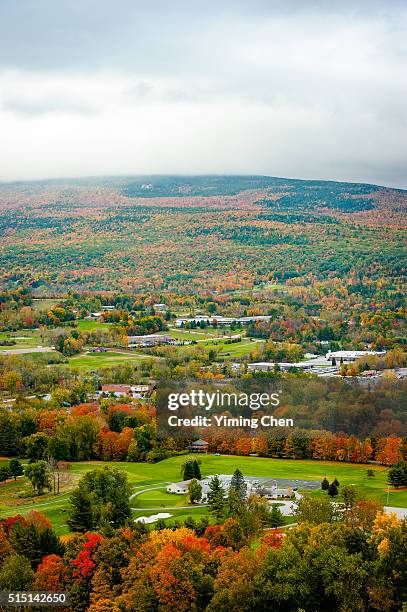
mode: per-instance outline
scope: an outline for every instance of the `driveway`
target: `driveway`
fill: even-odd
[[[396,514],[398,518],[402,519],[407,518],[407,508],[392,507],[386,506],[384,508],[385,512],[390,513],[394,513]]]

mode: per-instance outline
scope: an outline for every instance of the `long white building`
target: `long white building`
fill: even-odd
[[[347,363],[355,361],[360,358],[368,356],[381,356],[385,355],[386,351],[356,350],[357,351],[345,350],[340,350],[336,351],[328,351],[326,354],[326,359],[331,361],[334,359],[338,362],[347,362]]]
[[[232,317],[214,316],[198,315],[191,318],[184,317],[176,319],[175,324],[178,328],[187,323],[191,323],[200,324],[202,321],[208,325],[212,325],[216,324],[221,325],[229,325],[233,323],[248,324],[253,322],[262,320],[266,321],[271,319],[272,317],[268,315],[257,315],[241,317]]]

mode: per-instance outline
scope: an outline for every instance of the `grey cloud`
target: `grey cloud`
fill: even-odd
[[[25,116],[30,116],[45,115],[49,113],[55,113],[81,115],[88,116],[93,115],[97,113],[97,109],[87,104],[62,98],[54,98],[34,99],[19,97],[6,97],[3,99],[2,108],[6,111]]]
[[[82,1],[62,0],[3,0],[0,4],[0,66],[8,68],[42,70],[67,69],[98,70],[104,67],[128,68],[138,72],[146,70],[176,74],[196,70],[205,72],[208,63],[221,64],[228,59],[227,48],[236,45],[235,32],[245,36],[245,31],[274,19],[295,20],[321,15],[326,19],[326,25],[339,17],[347,19],[351,25],[353,19],[373,20],[377,18],[384,19],[397,28],[399,14],[403,7],[403,0],[340,0],[335,1],[273,0],[207,0],[203,2],[183,0],[114,0],[86,0]],[[223,24],[229,26],[218,39],[214,35]],[[221,56],[226,49],[226,57]]]
[[[24,149],[27,116],[31,118],[32,140],[43,147],[25,162],[33,173],[50,174],[120,172],[259,172],[289,176],[360,180],[405,185],[407,126],[407,2],[403,0],[205,0],[0,0],[0,84],[16,79],[18,83],[0,96],[0,130],[11,135],[9,144],[2,139],[0,166],[13,175],[13,155]],[[96,142],[102,133],[107,139],[89,151],[89,159],[79,161],[76,148],[85,151],[88,143]],[[69,115],[72,131],[65,134],[58,120],[60,114]],[[56,144],[51,140],[55,129],[60,129],[61,159],[55,157]],[[112,168],[110,138],[120,155]],[[54,158],[47,160],[47,150],[54,146]],[[34,95],[30,91],[33,82],[39,89]],[[61,80],[73,86],[61,89]],[[74,129],[76,141],[69,141]]]

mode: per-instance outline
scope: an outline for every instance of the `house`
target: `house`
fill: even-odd
[[[153,304],[153,307],[154,311],[159,312],[166,312],[168,308],[168,306],[164,303],[155,303],[157,304]]]
[[[294,491],[292,487],[280,488],[277,486],[277,482],[271,486],[265,486],[259,485],[255,488],[255,492],[262,497],[273,500],[277,499],[292,498],[294,495]]]
[[[148,385],[137,385],[115,384],[102,384],[102,390],[98,392],[98,395],[105,396],[109,396],[114,395],[114,397],[131,397],[134,399],[140,399],[144,398],[146,394],[151,393],[152,387]]]
[[[102,306],[102,311],[112,311],[116,310],[116,307],[114,306],[109,305],[106,305]]]
[[[103,384],[102,387],[101,394],[104,395],[112,395],[112,394],[116,397],[122,397],[129,396],[131,392],[131,386],[123,384]]]
[[[103,314],[100,312],[92,312],[88,315],[83,318],[86,320],[97,320]]]
[[[135,399],[143,399],[148,395],[150,394],[153,388],[154,387],[152,387],[148,385],[132,385],[131,388],[131,396]]]
[[[186,494],[188,491],[188,487],[191,480],[185,480],[187,481],[175,482],[177,483],[172,483],[166,487],[166,491],[169,493],[178,494]]]
[[[248,496],[254,493],[271,500],[292,498],[295,495],[293,487],[288,487],[282,488],[277,486],[277,480],[272,486],[263,484],[262,483],[270,480],[265,478],[257,479],[254,477],[245,477],[246,492]],[[180,495],[184,495],[188,493],[188,488],[191,480],[188,480],[169,484],[166,488],[167,492]],[[215,475],[210,475],[199,481],[201,485],[202,489],[201,503],[207,503],[211,482],[215,477]],[[231,485],[232,475],[216,474],[225,493],[226,498]]]
[[[195,441],[194,441],[189,448],[190,451],[195,452],[203,452],[207,453],[208,451],[209,444],[205,440],[199,439]]]

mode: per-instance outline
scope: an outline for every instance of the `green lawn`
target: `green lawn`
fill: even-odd
[[[107,353],[83,353],[69,358],[68,361],[69,366],[76,368],[90,370],[95,370],[99,368],[107,367],[124,362],[139,363],[146,359],[154,359],[154,356],[138,354],[137,353],[108,351]]]
[[[83,319],[76,321],[78,330],[81,331],[93,331],[97,329],[108,329],[111,324],[109,323],[100,322],[92,320],[86,320]]]
[[[15,332],[0,332],[0,350],[5,350],[21,348],[28,348],[35,347],[43,345],[39,330],[19,330]],[[8,345],[3,345],[4,341],[8,340],[13,339],[16,341],[16,344]],[[47,344],[49,340],[45,340],[45,344]]]
[[[244,339],[240,342],[228,344],[223,343],[221,352],[219,357],[228,359],[231,358],[235,358],[250,354],[253,351],[259,348],[261,343],[265,341],[256,341],[256,342]]]
[[[364,497],[379,500],[382,504],[387,505],[387,468],[370,465],[376,476],[370,480],[366,474],[367,466],[340,463],[336,462],[284,460],[255,457],[220,456],[200,455],[202,476],[219,473],[231,474],[238,466],[245,475],[263,477],[321,481],[325,476],[330,480],[337,478],[341,484],[355,484],[361,491]],[[144,492],[130,500],[134,517],[146,516],[160,512],[160,508],[171,508],[170,512],[173,516],[170,521],[191,515],[198,518],[207,514],[207,508],[193,506],[185,509],[179,507],[187,504],[186,497],[166,493],[166,483],[181,480],[181,467],[186,458],[185,455],[171,458],[156,464],[136,463],[124,463],[84,462],[71,464],[70,470],[74,484],[82,474],[92,469],[109,465],[126,472],[133,492],[139,491],[156,486],[161,488]],[[39,498],[19,499],[15,496],[21,490],[27,490],[27,484],[24,478],[14,483],[0,485],[0,518],[18,513],[25,514],[34,508],[43,513],[51,520],[58,533],[67,533],[66,512],[68,501],[68,492],[59,497],[49,494]],[[407,507],[407,490],[399,491],[390,490],[388,506]],[[322,491],[315,491],[311,495],[322,496]],[[158,508],[158,510],[136,510],[139,508]]]

